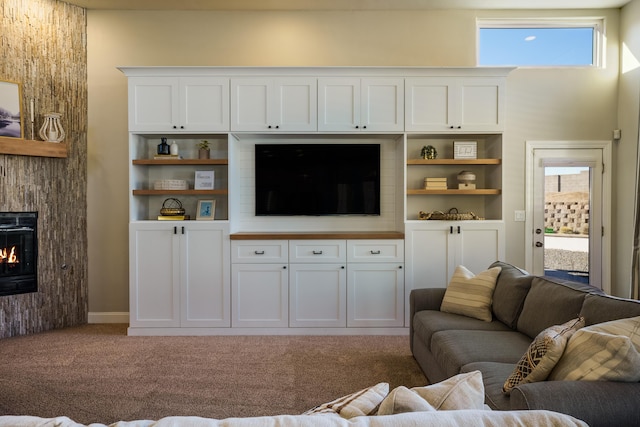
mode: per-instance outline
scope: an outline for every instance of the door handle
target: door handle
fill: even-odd
[[[542,247],[543,247],[543,243],[541,242],[537,242],[536,241],[535,246],[539,248]]]

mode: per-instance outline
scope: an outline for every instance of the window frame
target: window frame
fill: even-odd
[[[605,64],[605,51],[604,47],[605,39],[605,17],[583,17],[569,18],[565,17],[563,18],[526,18],[528,19],[514,18],[488,19],[480,18],[476,19],[476,67],[483,67],[508,66],[516,66],[520,68],[604,68]],[[523,65],[506,64],[498,65],[484,65],[480,64],[480,30],[488,28],[507,29],[546,28],[555,28],[559,29],[570,28],[593,28],[592,53],[593,63],[589,65],[537,65],[533,64]]]

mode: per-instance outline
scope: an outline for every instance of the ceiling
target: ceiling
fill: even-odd
[[[435,9],[597,9],[620,8],[632,0],[63,0],[87,9],[158,10],[320,10],[406,10]]]

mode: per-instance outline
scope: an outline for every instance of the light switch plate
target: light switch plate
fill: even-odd
[[[516,222],[524,222],[526,219],[526,214],[524,210],[515,210],[515,214],[514,219]]]

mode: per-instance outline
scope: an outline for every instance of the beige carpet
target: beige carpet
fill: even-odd
[[[0,340],[0,414],[31,415],[46,417],[63,415],[85,424],[93,422],[111,423],[119,420],[154,419],[172,415],[192,415],[217,418],[286,414],[297,414],[317,405],[380,382],[389,382],[391,388],[400,385],[412,386],[425,385],[426,379],[411,355],[407,336],[281,336],[197,337],[126,337],[126,325],[87,325],[28,336]]]

